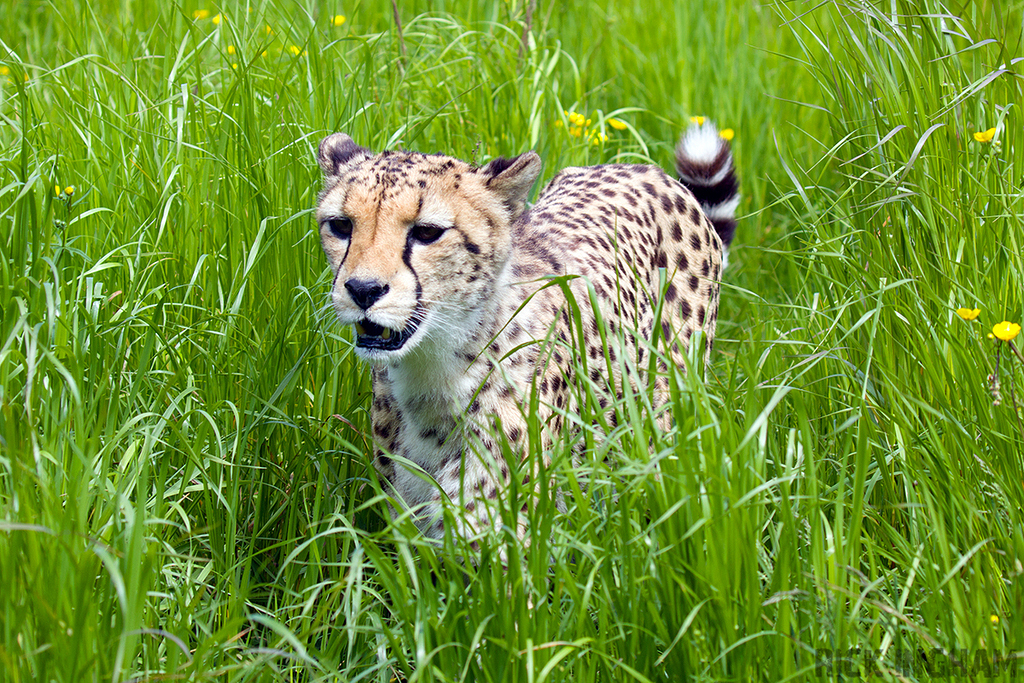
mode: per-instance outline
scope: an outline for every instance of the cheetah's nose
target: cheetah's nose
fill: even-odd
[[[390,290],[388,284],[382,284],[374,280],[365,280],[352,278],[346,281],[344,286],[350,295],[354,303],[363,310],[367,310]]]

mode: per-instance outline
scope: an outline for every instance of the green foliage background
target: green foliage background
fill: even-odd
[[[9,681],[190,680],[542,681],[781,680],[879,675],[882,680],[917,680],[1001,655],[1000,676],[1019,673],[1024,631],[1024,434],[1019,417],[1021,362],[984,335],[994,322],[1022,322],[1024,273],[1021,118],[1022,3],[846,0],[842,2],[538,2],[522,42],[528,7],[523,1],[401,2],[402,36],[386,3],[303,2],[145,3],[108,0],[25,1],[0,14],[0,679]],[[569,464],[570,434],[556,450],[550,474],[567,494],[568,514],[543,499],[532,501],[529,548],[508,532],[474,550],[453,538],[438,550],[418,538],[407,520],[394,521],[370,472],[366,376],[326,307],[328,278],[310,213],[320,181],[312,153],[323,134],[342,129],[366,146],[441,151],[477,162],[536,148],[548,178],[563,166],[619,161],[669,164],[674,140],[691,115],[706,115],[734,131],[744,215],[723,287],[719,340],[707,383],[675,377],[675,432],[658,434],[637,395],[623,399],[620,425],[578,470]],[[566,133],[563,111],[581,112],[609,139],[598,146]],[[954,315],[960,305],[983,310],[972,324]],[[994,140],[978,143],[972,133],[992,128]],[[990,373],[1001,380],[996,406]]]

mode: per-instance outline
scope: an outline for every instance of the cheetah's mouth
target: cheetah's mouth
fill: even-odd
[[[405,328],[401,330],[394,330],[375,323],[364,317],[363,319],[355,323],[356,337],[356,346],[361,348],[391,351],[400,349],[416,331],[418,323],[415,319]]]

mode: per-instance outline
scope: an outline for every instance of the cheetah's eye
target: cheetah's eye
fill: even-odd
[[[436,241],[445,232],[446,228],[429,224],[417,224],[412,227],[411,233],[412,237],[417,241],[423,244],[429,244]]]
[[[332,234],[339,239],[348,239],[352,236],[353,225],[351,220],[347,217],[331,218],[325,221]]]

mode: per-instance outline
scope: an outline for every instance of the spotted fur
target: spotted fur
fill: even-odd
[[[686,186],[654,166],[614,165],[564,169],[547,185],[532,208],[525,210],[526,197],[540,172],[540,158],[533,152],[475,167],[448,156],[393,151],[373,154],[339,132],[322,141],[318,157],[326,179],[317,208],[322,244],[333,271],[332,302],[340,322],[356,327],[356,350],[372,367],[375,467],[399,500],[417,512],[417,523],[427,535],[441,536],[440,502],[443,495],[463,506],[468,532],[490,524],[483,500],[496,498],[511,476],[495,436],[497,428],[518,453],[527,447],[525,407],[536,390],[546,447],[567,416],[578,412],[575,372],[583,366],[594,381],[613,388],[596,399],[607,410],[626,367],[629,382],[654,381],[657,400],[667,399],[666,377],[645,378],[653,340],[678,367],[695,332],[703,331],[705,362],[709,356],[717,319],[723,248],[731,240],[737,188],[728,144],[706,123],[690,128],[677,148],[677,167]],[[579,310],[581,326],[575,327],[563,286],[568,287]],[[610,343],[604,344],[594,306],[599,310]],[[579,276],[553,283],[550,276]]]

